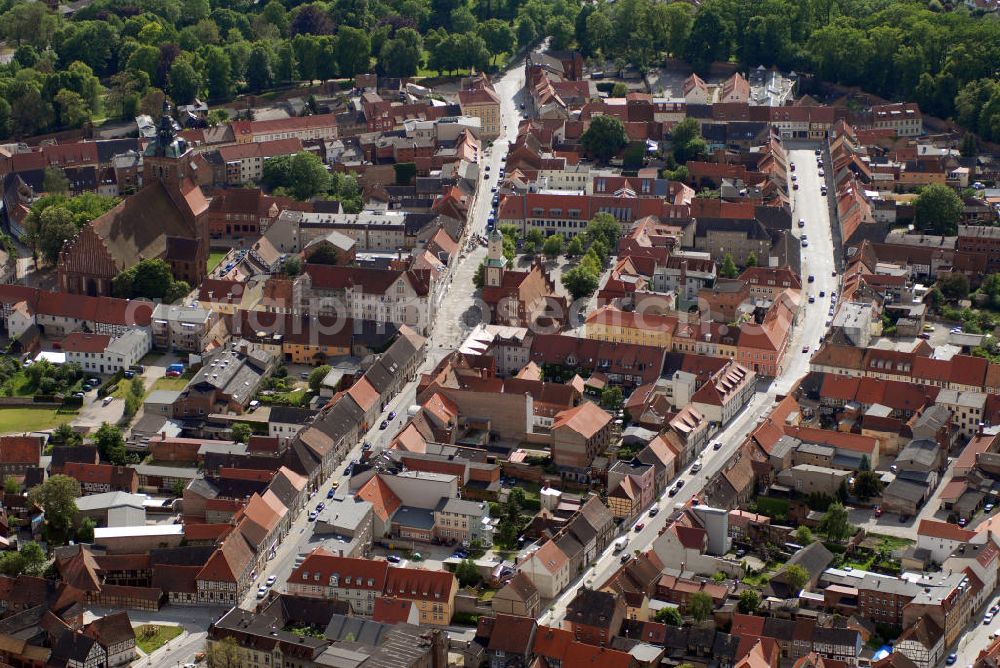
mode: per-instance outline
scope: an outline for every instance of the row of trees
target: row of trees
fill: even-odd
[[[500,55],[537,40],[551,29],[561,35],[557,46],[572,42],[576,2],[511,1],[501,8],[492,2],[469,5],[455,0],[350,0],[258,3],[235,0],[98,0],[66,20],[40,3],[6,0],[0,3],[0,34],[17,49],[10,63],[0,67],[0,136],[24,136],[51,129],[79,127],[104,114],[112,118],[132,119],[138,112],[156,114],[165,93],[177,104],[186,104],[199,95],[222,101],[241,91],[257,92],[298,81],[351,76],[374,69],[387,76],[414,76],[423,65],[444,72],[469,67],[486,68]]]

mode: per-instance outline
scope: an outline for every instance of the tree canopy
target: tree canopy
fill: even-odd
[[[44,509],[46,535],[51,542],[58,544],[66,542],[73,534],[73,526],[77,513],[77,507],[75,501],[81,494],[80,482],[66,475],[57,474],[29,490],[28,497],[30,502]]]
[[[123,298],[143,298],[171,303],[186,296],[192,289],[185,281],[175,280],[169,265],[164,260],[157,258],[152,259],[144,259],[119,274],[113,281],[113,289],[115,296]]]
[[[951,188],[943,184],[932,184],[923,188],[914,203],[915,224],[918,229],[929,233],[949,236],[957,234],[959,221],[963,211],[963,204],[957,193]]]
[[[591,119],[589,126],[581,138],[581,143],[587,154],[602,162],[606,162],[619,153],[625,146],[627,142],[624,126],[618,118],[602,114]]]

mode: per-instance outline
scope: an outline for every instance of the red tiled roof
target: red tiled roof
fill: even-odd
[[[320,548],[308,555],[299,567],[295,568],[288,577],[288,583],[319,583],[323,586],[335,586],[346,589],[360,589],[381,592],[386,585],[388,572],[388,563],[384,561],[336,556]],[[336,585],[332,584],[334,576],[337,576]]]
[[[551,427],[552,431],[562,428],[569,428],[586,438],[591,438],[610,423],[612,416],[592,402],[585,402],[577,406],[557,413]]]
[[[633,658],[629,653],[600,646],[574,641],[566,649],[562,665],[575,668],[582,668],[588,666],[593,666],[601,668],[630,668],[633,664]]]
[[[975,531],[967,530],[950,523],[929,519],[922,519],[919,524],[917,532],[918,536],[924,536],[962,542],[968,541],[976,535]]]
[[[38,466],[41,453],[41,438],[32,436],[2,436],[0,440],[0,463],[9,465],[20,464]]]
[[[356,492],[355,498],[367,501],[373,504],[373,512],[383,521],[388,520],[402,504],[400,499],[382,479],[379,475],[375,475]]]
[[[391,624],[407,623],[414,603],[408,600],[388,598],[379,596],[375,598],[373,610],[371,617],[373,621]]]
[[[560,628],[540,626],[537,631],[535,637],[533,651],[535,654],[543,657],[556,659],[562,661],[569,646],[573,641],[573,636],[572,632]]]
[[[391,597],[434,602],[438,601],[445,602],[449,600],[453,591],[458,587],[454,574],[446,571],[437,571],[389,566],[385,590],[385,595]]]

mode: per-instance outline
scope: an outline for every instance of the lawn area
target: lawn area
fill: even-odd
[[[17,373],[6,380],[3,385],[4,395],[17,397],[22,396],[32,396],[38,393],[37,387],[26,373],[24,369],[20,369]],[[65,389],[64,393],[68,395],[79,390],[83,380],[82,378],[71,386]]]
[[[215,269],[225,256],[227,255],[228,251],[214,251],[209,254],[207,262],[207,269],[210,273]]]
[[[182,627],[178,626],[164,625],[141,625],[135,629],[136,643],[137,647],[147,654],[149,654],[162,646],[170,640],[180,635],[183,631]]]
[[[755,499],[756,511],[773,519],[778,519],[787,517],[789,506],[788,500],[765,497],[760,496]]]
[[[19,432],[47,430],[69,421],[76,415],[76,411],[68,411],[50,408],[6,408],[0,408],[0,434],[5,434]]]
[[[157,379],[153,384],[149,391],[162,390],[170,390],[179,391],[184,389],[188,382],[189,378],[182,376],[180,377],[162,377]]]

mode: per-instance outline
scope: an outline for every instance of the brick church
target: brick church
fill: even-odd
[[[175,278],[197,287],[206,276],[209,248],[207,219],[208,201],[198,184],[198,164],[185,140],[176,136],[173,122],[165,106],[156,138],[147,145],[143,155],[143,188],[82,228],[75,238],[67,241],[60,253],[58,264],[59,288],[66,292],[91,295],[111,295],[113,278],[142,259],[162,258],[170,265]]]

